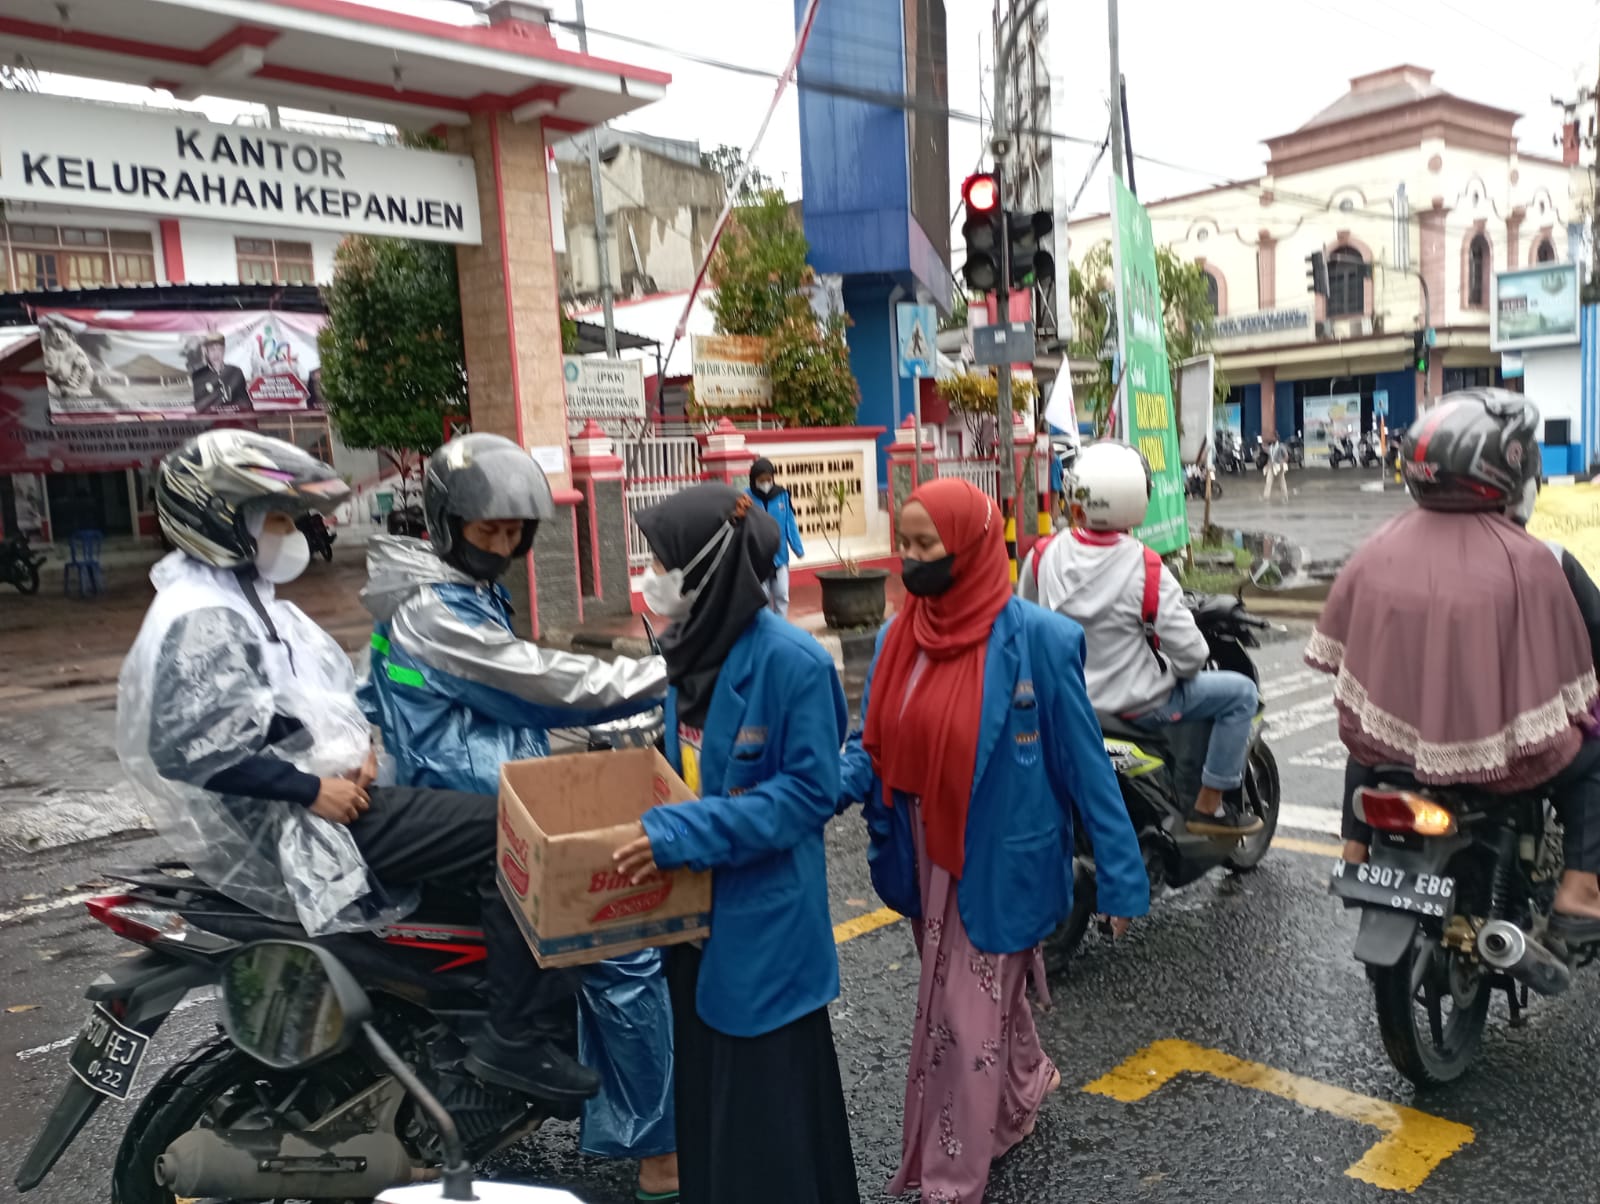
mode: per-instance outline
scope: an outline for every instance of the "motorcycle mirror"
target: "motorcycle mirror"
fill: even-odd
[[[313,944],[287,941],[262,941],[243,947],[224,966],[221,987],[223,1023],[230,1039],[238,1049],[265,1065],[280,1071],[306,1068],[346,1049],[372,1013],[369,1000],[351,974],[332,954]]]

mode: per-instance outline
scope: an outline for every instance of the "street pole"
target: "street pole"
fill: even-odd
[[[1108,31],[1110,82],[1110,100],[1114,107],[1111,116],[1111,132],[1113,169],[1118,179],[1125,179],[1124,142],[1122,111],[1122,84],[1120,68],[1118,14],[1118,0],[1108,0]]]
[[[1004,45],[997,37],[991,148],[993,152],[999,215],[999,276],[994,291],[996,302],[996,322],[1003,327],[1009,324],[1010,294],[1009,282],[1010,264],[1008,224],[1006,210],[1006,160],[1010,151],[1006,86],[1008,61],[1017,40],[1022,5],[1020,0],[1014,0]],[[1012,372],[1010,361],[998,365],[996,428],[997,440],[997,497],[1003,520],[1012,583],[1018,578],[1015,532],[1015,475],[1014,417],[1012,407]]]
[[[610,272],[607,223],[605,214],[598,135],[598,129],[589,130],[588,160],[595,228],[598,274],[600,275],[606,355],[613,360],[618,357],[614,310],[614,294]],[[584,0],[576,0],[576,19],[580,52],[587,54],[588,38],[584,10]]]

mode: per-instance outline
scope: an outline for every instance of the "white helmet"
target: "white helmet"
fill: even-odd
[[[1137,449],[1121,441],[1101,440],[1083,448],[1072,471],[1068,496],[1070,511],[1074,525],[1097,531],[1130,531],[1144,521],[1151,495],[1152,480],[1148,462]]]

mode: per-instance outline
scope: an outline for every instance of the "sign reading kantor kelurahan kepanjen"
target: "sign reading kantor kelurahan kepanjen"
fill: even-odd
[[[325,138],[288,130],[212,124],[184,111],[139,110],[16,91],[0,91],[0,198],[299,228],[396,236],[464,244],[482,242],[474,169],[469,157],[348,139]]]

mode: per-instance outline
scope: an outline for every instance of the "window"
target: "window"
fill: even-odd
[[[1327,256],[1329,283],[1326,313],[1328,317],[1359,316],[1365,313],[1365,263],[1360,252],[1350,247],[1338,247]]]
[[[1547,237],[1538,243],[1535,252],[1535,261],[1541,263],[1554,262],[1556,258],[1555,249],[1551,241]]]
[[[20,291],[105,287],[156,282],[152,236],[147,232],[15,223],[0,225],[14,287]]]
[[[1220,289],[1217,277],[1208,270],[1203,271],[1207,301],[1214,315],[1220,313]]]
[[[1469,246],[1467,270],[1467,306],[1477,308],[1487,307],[1489,273],[1491,269],[1489,243],[1481,233],[1474,236]]]
[[[239,282],[247,284],[314,284],[315,278],[312,250],[310,243],[280,241],[268,239],[237,238],[236,242]]]

